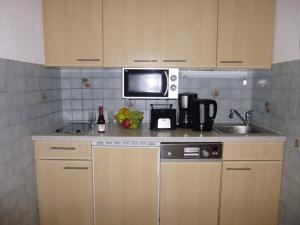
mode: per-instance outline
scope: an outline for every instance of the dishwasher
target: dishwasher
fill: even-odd
[[[161,160],[160,173],[160,225],[218,225],[218,219],[221,179],[222,161],[222,143],[196,143],[161,143],[161,149],[160,156]]]

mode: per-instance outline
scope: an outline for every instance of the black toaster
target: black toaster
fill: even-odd
[[[150,129],[153,130],[159,130],[170,129],[168,130],[176,129],[176,109],[168,108],[153,108],[153,105],[151,105],[152,109],[151,108],[150,121]]]

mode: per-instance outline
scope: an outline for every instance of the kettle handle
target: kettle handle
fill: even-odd
[[[215,118],[217,114],[217,102],[216,101],[212,101],[211,104],[212,104],[214,109],[213,116],[210,117],[210,119],[215,119]]]

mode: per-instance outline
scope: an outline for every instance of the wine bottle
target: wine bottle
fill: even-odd
[[[97,121],[98,125],[98,132],[100,133],[104,133],[105,131],[105,121],[103,111],[103,106],[100,106],[99,108],[99,112],[98,123]]]

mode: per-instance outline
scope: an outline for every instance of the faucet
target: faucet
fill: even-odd
[[[237,110],[233,109],[230,109],[229,118],[231,118],[231,120],[234,116],[235,113],[243,123],[245,126],[249,126],[250,125],[251,117],[253,110],[250,110],[245,113],[245,119]]]

